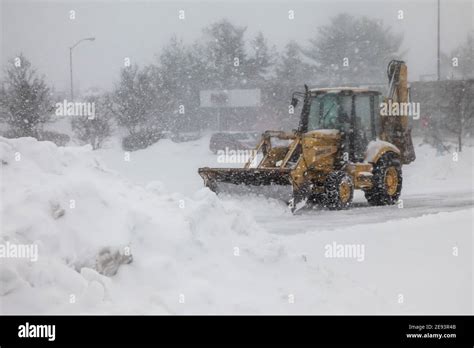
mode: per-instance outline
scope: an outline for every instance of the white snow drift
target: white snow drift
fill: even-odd
[[[198,165],[212,165],[213,157],[208,152],[205,140],[182,144],[164,141],[145,150],[134,152],[130,163],[123,162],[123,153],[117,149],[94,151],[89,147],[57,147],[49,142],[39,142],[31,138],[11,139],[0,138],[1,184],[1,243],[13,245],[37,245],[38,260],[10,257],[0,259],[0,313],[360,313],[471,313],[472,279],[471,243],[472,209],[468,209],[394,221],[344,227],[320,228],[316,216],[304,225],[306,233],[289,235],[275,234],[261,223],[260,214],[283,221],[294,218],[280,202],[256,197],[240,200],[219,198],[205,188],[196,172]],[[353,258],[325,257],[325,246],[335,244],[364,244],[363,262]],[[130,178],[105,168],[99,156]],[[459,255],[453,255],[454,246],[459,248]],[[454,167],[449,175],[459,173]],[[338,212],[327,212],[334,218]],[[418,163],[428,163],[422,157]],[[170,187],[178,193],[167,192]]]

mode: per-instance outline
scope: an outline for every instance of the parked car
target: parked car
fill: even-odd
[[[172,134],[171,139],[174,142],[183,142],[194,141],[200,139],[202,135],[201,134],[200,132],[176,132]]]
[[[122,139],[122,148],[127,151],[134,151],[146,148],[157,142],[164,137],[164,133],[156,129],[146,129],[133,134],[127,136]]]
[[[220,133],[215,133],[211,136],[209,148],[213,153],[217,153],[220,149],[225,151],[226,148],[233,150],[253,149],[259,141],[260,137],[260,132],[218,132]]]

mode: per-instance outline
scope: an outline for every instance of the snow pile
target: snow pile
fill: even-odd
[[[398,149],[392,144],[388,142],[380,140],[375,140],[377,141],[370,141],[367,147],[367,150],[365,155],[364,162],[368,163],[369,162],[374,162],[375,158],[383,147],[392,149],[396,152]]]
[[[260,229],[250,217],[237,207],[224,207],[214,195],[206,189],[197,192],[192,200],[178,194],[165,193],[162,183],[154,182],[144,188],[127,183],[123,178],[103,166],[88,146],[61,148],[49,142],[39,142],[31,138],[11,139],[0,138],[0,158],[2,165],[1,189],[2,193],[2,229],[1,242],[16,245],[35,245],[38,249],[38,260],[34,262],[23,258],[5,258],[1,260],[0,295],[4,296],[2,303],[3,311],[52,312],[94,310],[94,305],[111,303],[113,281],[97,272],[112,275],[118,271],[117,278],[121,279],[123,268],[135,269],[128,276],[152,277],[156,283],[156,295],[169,290],[174,303],[181,293],[172,284],[180,283],[188,277],[206,279],[206,272],[233,274],[230,269],[222,270],[229,265],[220,263],[222,254],[227,255],[227,264],[234,256],[234,252],[245,253],[249,248],[249,244],[258,245]],[[279,251],[267,247],[256,248],[251,253],[254,259],[263,261],[277,257]],[[206,280],[200,280],[187,290],[197,296]],[[169,312],[158,300],[158,312]],[[128,279],[129,286],[143,286]],[[82,306],[72,308],[70,300]],[[118,305],[117,311],[125,310]],[[138,292],[129,292],[129,296]]]
[[[469,192],[473,190],[474,170],[474,148],[471,146],[464,146],[463,151],[458,153],[457,152],[441,154],[436,154],[436,150],[431,146],[424,144],[415,147],[416,158],[415,161],[403,167],[403,173],[404,177],[403,184],[403,192],[420,193],[435,192],[458,191]]]
[[[169,191],[182,193],[190,196],[203,187],[203,181],[197,172],[199,167],[225,167],[229,166],[242,167],[244,164],[235,164],[219,163],[218,159],[218,155],[213,154],[209,149],[210,136],[206,136],[198,140],[180,143],[176,143],[168,139],[163,139],[147,148],[128,153],[130,161],[124,161],[124,153],[119,142],[110,142],[110,147],[98,150],[97,153],[107,166],[116,170],[133,182],[144,186],[153,181],[160,180]]]
[[[454,175],[460,188],[465,188],[472,169],[467,151],[457,163],[448,156],[436,157],[429,155],[429,149],[417,147],[417,161],[404,168],[405,208],[361,206],[342,212],[313,211],[297,216],[291,215],[282,202],[254,196],[241,200],[217,196],[203,187],[197,172],[199,166],[212,166],[216,159],[207,148],[207,139],[181,144],[163,141],[147,149],[131,153],[130,162],[124,161],[124,152],[116,148],[92,151],[90,147],[61,147],[29,138],[11,139],[0,138],[1,186],[1,225],[0,245],[37,245],[38,260],[9,257],[0,259],[0,313],[237,313],[457,313],[469,311],[470,295],[469,280],[472,274],[472,204],[454,206],[452,212],[438,213],[445,206],[417,207],[410,194],[424,188],[437,189],[440,182]],[[326,246],[336,244],[363,244],[365,252],[364,258],[327,258]],[[120,175],[102,165],[102,159],[120,171]],[[453,257],[453,247],[459,247],[459,256]],[[399,294],[403,294],[406,302],[398,303]]]
[[[472,301],[473,291],[472,284],[473,268],[472,253],[474,249],[472,234],[474,211],[471,207],[457,211],[423,215],[419,217],[396,220],[373,224],[362,224],[331,230],[327,227],[318,233],[310,233],[288,236],[285,245],[290,250],[301,248],[303,244],[308,246],[305,253],[309,267],[319,268],[325,265],[330,272],[327,281],[338,283],[343,279],[352,280],[350,285],[352,301],[342,306],[337,302],[344,296],[338,293],[341,289],[335,285],[331,300],[334,306],[330,309],[330,313],[378,313],[389,314],[393,313],[442,314],[469,314],[473,312]],[[340,258],[325,259],[325,248],[333,243],[364,246],[364,258],[362,262]],[[404,299],[400,301],[400,294]]]
[[[98,150],[98,154],[109,167],[113,168],[137,184],[144,185],[153,180],[159,180],[170,190],[187,195],[191,195],[203,186],[203,181],[197,173],[198,167],[243,167],[244,164],[226,163],[218,163],[218,156],[209,151],[209,135],[196,141],[181,143],[175,143],[167,139],[161,141],[145,149],[130,153],[130,162],[124,161],[124,153],[118,144],[106,149]],[[462,153],[446,153],[442,155],[438,155],[433,147],[426,145],[420,145],[421,139],[414,139],[416,157],[415,161],[402,167],[403,173],[403,182],[402,197],[408,193],[420,193],[458,191],[472,191],[472,183],[474,179],[474,146],[464,146]],[[360,196],[357,191],[355,196]]]

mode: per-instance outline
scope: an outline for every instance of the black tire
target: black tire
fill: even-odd
[[[324,193],[321,197],[323,206],[331,210],[338,210],[348,208],[352,204],[354,189],[353,183],[351,178],[343,171],[337,171],[329,174],[326,179],[324,187]]]
[[[392,205],[396,203],[400,197],[402,186],[402,176],[401,163],[398,155],[393,152],[387,152],[381,156],[381,157],[375,164],[373,170],[373,186],[370,190],[365,190],[365,197],[370,205]],[[390,188],[387,183],[387,179],[386,177],[390,171],[395,171],[397,180],[396,185],[396,190],[394,187]],[[395,186],[395,185],[392,181],[392,185]]]

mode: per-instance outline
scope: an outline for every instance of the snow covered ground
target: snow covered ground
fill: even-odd
[[[223,166],[208,149],[208,136],[196,141],[178,144],[165,139],[147,149],[130,153],[129,161],[117,142],[111,142],[106,149],[92,151],[87,147],[59,148],[52,144],[27,138],[12,140],[0,138],[2,240],[16,245],[38,245],[38,261],[10,257],[0,259],[0,312],[7,313],[271,313],[342,314],[473,313],[473,148],[467,146],[456,162],[452,155],[436,156],[434,150],[426,146],[417,147],[417,161],[404,168],[403,206],[368,207],[362,195],[356,194],[354,208],[346,211],[304,210],[293,216],[282,202],[257,196],[235,197],[215,195],[204,187],[196,169],[203,166]],[[100,263],[95,260],[103,248],[122,256],[131,252],[134,262],[121,264],[116,275],[110,276],[99,275]],[[354,254],[337,257],[337,247],[353,247]]]

